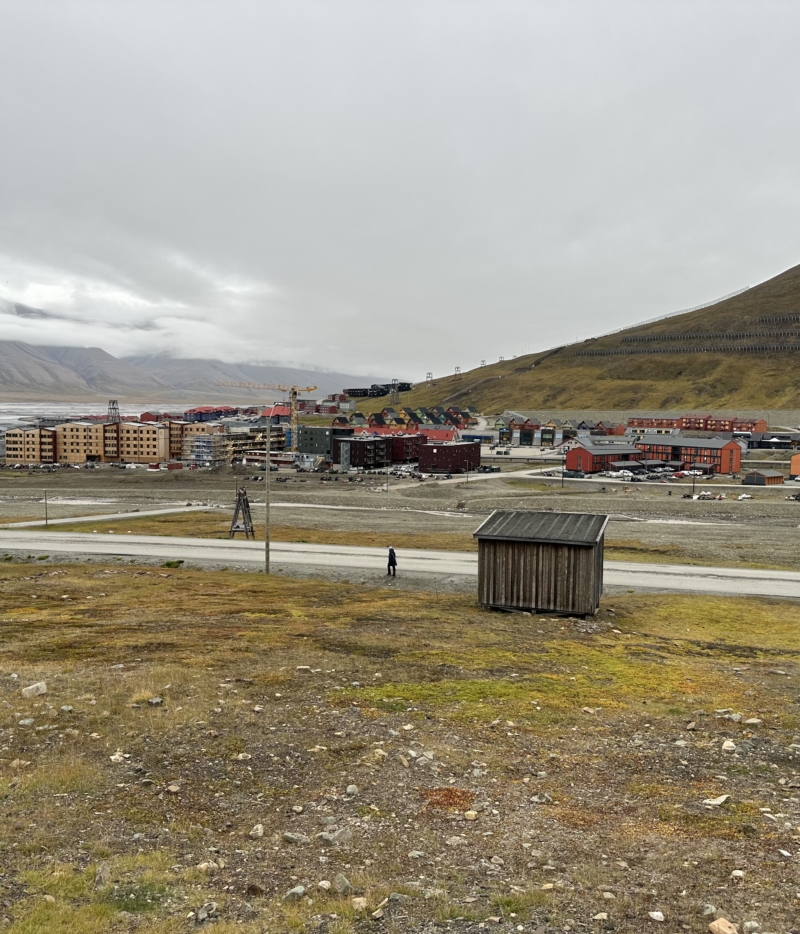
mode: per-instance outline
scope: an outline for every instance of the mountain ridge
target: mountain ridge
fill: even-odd
[[[163,354],[118,358],[97,347],[78,347],[28,344],[23,342],[0,340],[0,393],[9,401],[37,401],[96,402],[108,398],[146,403],[151,400],[165,404],[190,402],[257,403],[281,397],[278,391],[216,386],[216,382],[255,382],[317,386],[316,396],[340,391],[347,386],[368,385],[378,378],[304,368],[265,364],[228,364],[219,360],[200,358],[184,360]]]
[[[671,314],[604,335],[569,344],[423,383],[401,397],[401,405],[472,405],[487,414],[513,409],[538,410],[608,410],[697,408],[800,409],[800,264],[755,286],[684,313]]]

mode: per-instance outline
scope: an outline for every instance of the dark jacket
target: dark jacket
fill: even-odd
[[[388,565],[391,567],[397,567],[397,562],[396,555],[394,549],[390,546],[388,554]]]

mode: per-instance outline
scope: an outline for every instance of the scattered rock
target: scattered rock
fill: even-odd
[[[310,666],[306,665],[296,665],[296,672],[304,674],[310,674],[312,670]]]
[[[306,844],[310,842],[310,838],[304,834],[289,832],[283,832],[282,838],[285,842],[293,844]]]
[[[265,895],[265,889],[260,885],[256,883],[251,883],[247,886],[246,893],[248,897],[259,897]]]
[[[477,812],[473,810],[468,811],[464,812],[464,818],[468,821],[473,821],[477,820],[478,816]]]
[[[198,909],[195,915],[195,920],[199,923],[205,922],[213,918],[217,910],[217,904],[214,902],[209,902]]]
[[[721,748],[723,752],[735,752],[737,747],[735,743],[732,740],[728,739],[723,742],[723,743]]]
[[[708,929],[711,934],[739,934],[737,926],[733,924],[725,918],[720,918],[710,923]]]
[[[418,859],[424,857],[424,852],[417,850],[413,850],[408,853],[409,859]]]
[[[166,789],[168,793],[173,794],[178,794],[181,790],[179,785],[175,784],[170,784]]]
[[[341,873],[337,873],[333,881],[334,890],[341,895],[347,895],[355,892],[354,888],[348,879]]]
[[[34,718],[25,718],[18,721],[18,725],[22,727],[26,727],[31,726],[35,723]]]
[[[359,911],[366,911],[368,902],[366,898],[362,897],[353,897],[352,900],[352,906],[354,910]]]
[[[96,867],[94,883],[95,888],[102,888],[110,884],[111,878],[110,866],[106,862],[102,862]]]
[[[161,707],[163,704],[163,700],[160,696],[156,696],[148,699],[148,705],[152,707]]]
[[[352,784],[347,786],[345,793],[347,797],[353,797],[357,796],[359,792],[359,788],[354,784]]]
[[[70,705],[63,705],[59,708],[62,712],[69,713],[73,712],[73,707]]]
[[[608,921],[608,914],[604,912],[601,912],[593,916],[592,920],[597,921]]]
[[[745,875],[744,871],[740,870],[733,870],[730,875],[730,878],[735,881],[741,881]]]
[[[31,698],[48,693],[47,692],[47,687],[45,681],[39,681],[21,689],[22,696],[26,698]]]
[[[352,831],[348,828],[342,828],[334,832],[322,832],[316,835],[316,838],[320,840],[325,846],[337,846],[352,840]]]
[[[742,928],[743,934],[756,934],[760,929],[760,925],[758,922],[750,920],[751,921],[744,921],[742,924]]]
[[[303,807],[299,805],[294,805],[291,809],[293,813],[298,814],[302,814],[304,809],[303,808]]]
[[[730,799],[730,795],[724,794],[716,798],[705,799],[703,802],[704,805],[712,807],[719,807],[727,803]]]
[[[208,872],[212,872],[220,868],[218,864],[213,861],[210,860],[199,863],[197,867],[199,871]]]
[[[648,912],[648,915],[651,920],[658,922],[662,922],[665,920],[664,916],[662,912],[657,910],[658,911],[654,911]]]
[[[259,823],[254,826],[250,831],[248,835],[252,838],[256,839],[264,837],[264,825]]]
[[[306,888],[301,885],[297,885],[288,891],[283,897],[283,901],[290,902],[298,901],[304,897],[306,893]]]
[[[330,881],[326,880],[322,880],[318,882],[317,887],[321,890],[326,892],[330,891],[332,885]]]
[[[744,721],[744,725],[751,726],[760,726],[764,723],[760,718],[754,717],[748,719]]]

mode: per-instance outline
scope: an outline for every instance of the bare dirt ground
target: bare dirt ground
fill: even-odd
[[[601,481],[560,485],[560,479],[520,479],[510,470],[493,479],[458,483],[393,481],[389,492],[385,492],[385,477],[365,477],[364,483],[321,482],[319,475],[281,472],[288,482],[273,483],[273,524],[295,530],[295,541],[303,529],[320,536],[329,532],[351,535],[350,543],[375,544],[375,537],[410,542],[423,536],[455,536],[468,543],[473,531],[494,508],[521,508],[609,513],[612,517],[607,536],[608,557],[730,566],[800,568],[800,503],[785,500],[795,485],[764,489],[748,488],[755,498],[741,502],[734,499],[742,487],[724,490],[729,498],[723,501],[694,501],[681,498],[691,484],[612,486]],[[243,471],[234,476],[230,470],[162,473],[107,468],[102,470],[45,472],[0,471],[0,521],[44,518],[43,490],[47,487],[49,516],[61,517],[201,503],[232,511],[235,485],[242,482]],[[256,522],[263,521],[263,484],[248,482]]]
[[[595,621],[480,612],[470,595],[385,591],[233,573],[79,565],[47,566],[35,562],[2,564],[0,632],[0,918],[9,934],[214,931],[218,934],[269,932],[586,932],[702,931],[715,916],[759,923],[761,932],[794,932],[800,923],[800,707],[800,607],[780,601],[629,595],[607,600]],[[47,693],[26,697],[22,688],[44,680]]]

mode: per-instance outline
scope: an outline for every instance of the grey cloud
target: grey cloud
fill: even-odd
[[[0,66],[0,296],[54,313],[36,325],[42,343],[99,343],[114,354],[151,352],[153,344],[179,355],[307,363],[404,377],[538,349],[698,303],[768,277],[797,262],[800,67],[793,44],[800,22],[797,3],[679,2],[392,2],[76,2],[9,2],[0,6],[0,33],[9,38]],[[0,336],[29,341],[23,321],[3,316]]]

